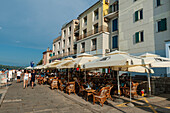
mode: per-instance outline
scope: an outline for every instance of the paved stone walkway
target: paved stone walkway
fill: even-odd
[[[138,98],[138,100],[134,102],[136,103],[134,107],[126,107],[124,103],[120,104],[121,103],[115,103],[114,101],[108,100],[108,104],[106,104],[102,107],[98,104],[93,105],[92,102],[86,101],[79,96],[73,94],[69,95],[62,92],[61,91],[51,90],[48,85],[38,85],[33,89],[30,88],[32,87],[29,87],[25,89],[22,88],[23,84],[24,83],[17,83],[13,82],[13,83],[9,88],[4,99],[2,104],[0,108],[0,113],[92,113],[90,112],[97,113],[95,112],[104,113],[155,113],[169,113],[170,101],[166,99],[168,98],[156,97],[150,99],[148,98]],[[162,108],[156,106],[160,105],[161,103],[164,108]],[[125,100],[129,98],[121,98]],[[169,107],[167,108],[164,107]]]
[[[31,87],[26,88],[28,89],[23,89],[22,87],[22,83],[17,83],[13,82],[13,85],[9,87],[8,91],[2,104],[0,109],[0,113],[81,113],[91,113],[91,111],[75,103],[75,102],[68,99],[63,96],[55,91],[50,90],[48,87],[38,85],[33,89],[31,89]]]

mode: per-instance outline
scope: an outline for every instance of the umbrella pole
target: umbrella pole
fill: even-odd
[[[148,79],[149,91],[149,96],[151,96],[151,88],[150,77],[150,73],[148,71]]]
[[[86,73],[86,68],[85,71],[85,84],[86,82],[86,76],[87,78]]]
[[[120,86],[119,75],[119,71],[117,71],[117,77],[118,89],[118,95],[120,99]]]
[[[69,81],[69,68],[68,70],[68,83]]]
[[[131,73],[129,73],[130,77],[130,103],[131,101],[131,83],[132,85],[131,78]]]

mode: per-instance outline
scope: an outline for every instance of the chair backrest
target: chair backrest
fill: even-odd
[[[104,87],[99,91],[98,96],[106,96],[106,92],[107,94],[109,92],[109,88],[111,87]]]
[[[53,79],[52,83],[54,84],[58,84],[58,80],[57,79]]]
[[[133,83],[132,90],[137,90],[137,88],[139,84],[140,83]]]
[[[70,88],[73,89],[75,89],[75,82],[70,82],[68,83]]]

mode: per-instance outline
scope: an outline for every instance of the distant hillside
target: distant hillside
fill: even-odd
[[[24,69],[26,67],[16,66],[12,66],[4,65],[0,65],[0,69],[8,69],[6,68],[11,69]]]

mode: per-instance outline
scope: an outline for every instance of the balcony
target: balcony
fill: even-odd
[[[54,56],[50,58],[50,60],[55,59],[62,58],[63,57],[67,57],[68,56],[77,54],[77,51],[70,51],[72,52],[67,52],[57,55]]]
[[[108,32],[109,32],[109,30],[107,26],[101,26],[96,29],[89,31],[85,34],[81,35],[78,36],[76,40],[78,41],[82,39],[86,38],[97,33]]]

